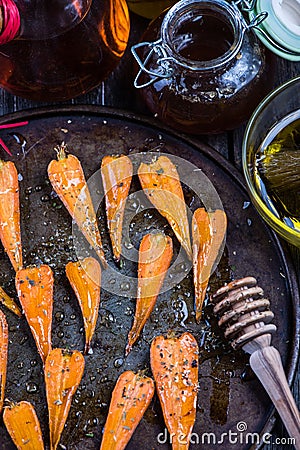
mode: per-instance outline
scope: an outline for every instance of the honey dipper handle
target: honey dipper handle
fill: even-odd
[[[296,450],[300,450],[300,415],[291,392],[284,372],[280,355],[276,348],[269,346],[256,351],[250,356],[250,363],[251,367],[261,382],[275,406],[291,438],[295,439],[293,444]]]

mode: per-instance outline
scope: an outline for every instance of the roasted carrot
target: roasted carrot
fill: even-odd
[[[147,196],[163,217],[167,219],[175,234],[190,259],[192,259],[192,253],[190,239],[189,225],[187,217],[185,201],[178,173],[175,166],[167,156],[160,156],[157,160],[150,164],[142,163],[138,170],[138,174],[141,185]]]
[[[17,403],[11,403],[4,408],[3,419],[5,425],[17,449],[22,450],[43,450],[44,448],[43,439],[39,421],[34,408],[30,402],[24,401]]]
[[[22,267],[22,248],[21,241],[20,218],[19,189],[18,175],[17,170],[13,162],[0,160],[0,237],[3,246],[10,260],[13,267],[16,271]]]
[[[8,326],[5,315],[0,309],[0,414],[3,407],[5,392],[6,378],[7,367],[8,347]]]
[[[209,214],[204,208],[198,208],[194,213],[192,221],[193,251],[193,269],[195,293],[195,305],[196,321],[199,322],[201,318],[203,305],[209,280],[214,265],[217,258],[226,233],[227,220],[225,212],[222,210],[217,210]]]
[[[128,336],[128,342],[125,353],[127,355],[138,338],[155,305],[156,301],[171,261],[173,253],[173,248],[172,239],[162,233],[145,234],[141,242],[139,250],[138,277],[138,283],[136,307],[135,315],[133,324]]]
[[[51,334],[52,322],[53,300],[53,286],[54,282],[52,270],[49,266],[45,265],[38,266],[31,266],[19,270],[16,274],[16,287],[19,299],[26,317],[29,326],[35,340],[38,351],[44,364],[47,355],[51,349]]]
[[[0,302],[4,305],[10,310],[20,317],[22,314],[19,308],[13,299],[4,291],[2,287],[0,287]]]
[[[196,321],[199,322],[202,315],[202,309],[210,274],[208,274],[206,268],[207,268],[208,256],[211,248],[212,240],[212,230],[210,218],[208,212],[203,208],[198,208],[194,213],[192,221],[193,252],[193,270],[195,294],[195,305]]]
[[[108,415],[104,429],[100,450],[124,450],[143,416],[150,403],[155,391],[153,379],[141,373],[136,374],[131,371],[125,371],[119,377],[112,394]]]
[[[196,407],[198,384],[198,345],[196,339],[188,331],[178,338],[169,336],[170,337],[159,336],[155,337],[151,344],[150,355],[151,368],[156,384],[156,388],[162,409],[165,423],[172,439],[172,450],[187,450],[189,447],[189,443],[196,416]]]
[[[125,206],[131,182],[133,170],[131,161],[129,157],[124,155],[119,156],[105,156],[102,161],[101,168],[101,172],[105,196],[106,210],[107,221],[112,245],[113,253],[116,261],[120,261],[121,252],[122,232],[122,228]]]
[[[71,154],[66,155],[66,147],[63,143],[57,150],[57,154],[58,160],[52,160],[48,166],[48,175],[53,188],[65,206],[72,218],[76,223],[88,242],[94,249],[104,267],[108,266],[107,265],[102,247],[102,243],[97,221],[96,215],[89,190],[81,164],[77,157]]]
[[[84,357],[79,351],[75,350],[73,352],[57,348],[49,353],[46,359],[44,372],[45,376],[45,382],[49,416],[50,450],[56,450],[67,418],[73,397],[81,380],[84,370]]]
[[[66,274],[78,300],[83,316],[85,332],[85,353],[88,352],[95,328],[98,316],[100,301],[101,271],[100,265],[97,260],[91,257],[88,257],[77,262],[69,262],[66,266]]]

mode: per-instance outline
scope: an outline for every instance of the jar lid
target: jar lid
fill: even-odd
[[[293,61],[300,61],[300,0],[257,0],[254,7],[249,12],[249,16],[252,21],[257,15],[266,12],[267,14],[266,18],[253,28],[261,41],[272,51],[283,58]]]

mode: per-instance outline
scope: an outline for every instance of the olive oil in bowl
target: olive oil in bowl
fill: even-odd
[[[253,168],[253,178],[254,184],[259,195],[271,212],[280,220],[295,231],[300,233],[300,109],[297,109],[280,120],[271,128],[255,155],[255,164]]]

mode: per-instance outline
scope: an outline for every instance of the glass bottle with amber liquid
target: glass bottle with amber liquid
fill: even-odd
[[[129,17],[127,5],[125,0],[79,0],[75,1],[69,0],[2,0],[2,8],[0,8],[0,86],[15,95],[37,101],[63,101],[85,93],[99,85],[111,72],[115,68],[126,49],[129,33]]]

